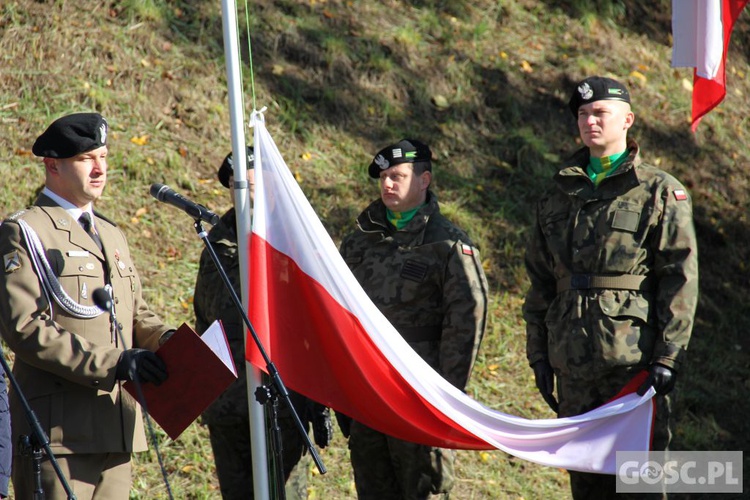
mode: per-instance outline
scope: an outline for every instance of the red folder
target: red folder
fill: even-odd
[[[129,381],[124,384],[124,388],[135,398],[170,437],[174,440],[238,377],[231,354],[224,360],[187,324],[183,323],[175,332],[155,353],[165,362],[169,376],[166,381],[158,386],[151,383],[140,384],[145,404],[141,400],[135,382]],[[211,327],[219,327],[218,337],[214,337],[212,341],[225,344],[219,346],[221,351],[226,347],[226,353],[230,353],[226,336],[220,321]]]

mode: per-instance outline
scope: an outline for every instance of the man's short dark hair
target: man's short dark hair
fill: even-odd
[[[416,161],[412,163],[413,167],[414,174],[420,175],[425,172],[433,170],[432,169],[430,161]]]

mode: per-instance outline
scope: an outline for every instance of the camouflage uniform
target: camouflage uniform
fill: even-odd
[[[601,405],[614,396],[635,373],[656,362],[679,371],[690,338],[698,296],[698,257],[691,202],[684,187],[671,175],[641,162],[637,143],[630,141],[628,159],[596,188],[585,173],[589,160],[588,148],[580,149],[554,177],[555,186],[543,195],[537,206],[536,223],[526,255],[526,265],[531,284],[524,306],[524,317],[527,323],[527,356],[530,364],[547,359],[556,374],[560,417],[579,414]],[[669,421],[672,394],[656,397],[657,415],[653,450],[666,450],[670,441]],[[614,477],[571,472],[571,486],[576,499],[587,495],[575,493],[590,488],[594,497],[603,498],[602,486],[592,486],[591,481],[609,481],[614,492]]]
[[[470,375],[482,337],[486,319],[487,285],[478,252],[465,233],[440,214],[437,198],[429,191],[427,202],[403,229],[397,230],[386,220],[386,209],[381,200],[374,201],[357,219],[358,228],[344,239],[340,251],[351,270],[368,295],[417,353],[454,386],[464,389]],[[349,445],[359,499],[427,498],[431,494],[439,494],[446,498],[453,484],[453,451],[413,444],[386,436],[355,421],[351,426]]]
[[[194,298],[194,307],[196,315],[196,331],[202,334],[215,319],[221,319],[225,329],[238,373],[238,379],[202,414],[202,420],[208,427],[223,499],[252,499],[253,488],[249,414],[245,365],[244,324],[206,248],[201,256]],[[278,405],[279,410],[278,421],[281,432],[286,497],[290,499],[307,499],[307,482],[310,460],[305,448],[305,443],[296,426],[291,411],[280,399]],[[234,209],[230,209],[211,230],[208,237],[235,290],[239,293],[241,287],[240,278],[236,229],[236,218]],[[312,419],[309,411],[314,404],[306,398],[289,390],[291,399],[302,421],[307,424]]]

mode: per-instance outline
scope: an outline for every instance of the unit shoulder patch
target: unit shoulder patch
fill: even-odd
[[[21,260],[19,254],[17,250],[4,255],[4,268],[6,273],[11,273],[16,271],[22,267]]]
[[[461,244],[461,251],[463,255],[467,255],[472,256],[474,255],[474,249],[472,246],[465,244]]]

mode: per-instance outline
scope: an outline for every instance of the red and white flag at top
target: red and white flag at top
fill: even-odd
[[[672,67],[694,67],[691,129],[695,131],[701,119],[724,99],[726,93],[725,68],[726,56],[732,31],[736,21],[749,0],[672,0],[672,22],[673,44]]]
[[[413,442],[460,449],[499,449],[518,457],[549,466],[614,474],[616,450],[645,451],[649,449],[653,415],[652,390],[641,398],[631,390],[608,404],[586,414],[571,418],[530,420],[498,412],[475,401],[448,383],[416,354],[366,295],[349,269],[285,163],[266,127],[262,113],[253,113],[255,161],[255,194],[251,240],[249,316],[258,336],[286,386],[382,432]],[[263,371],[268,367],[251,339],[246,348],[247,359]],[[511,394],[497,394],[498,399],[515,397]]]

